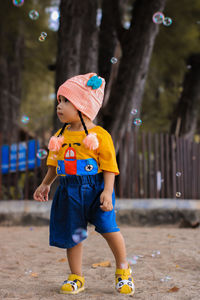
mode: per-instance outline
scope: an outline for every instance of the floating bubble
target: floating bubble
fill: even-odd
[[[59,18],[60,15],[58,11],[54,10],[51,14],[51,18],[54,22],[55,21]]]
[[[165,88],[161,86],[160,85],[158,89],[160,93],[163,93],[165,89],[163,89]]]
[[[137,264],[137,260],[132,258],[131,258],[127,259],[127,260],[130,265]]]
[[[173,279],[169,276],[165,276],[165,277],[160,279],[161,282],[165,282],[170,280]]]
[[[154,14],[152,18],[154,23],[157,24],[162,24],[165,17],[163,13],[161,12],[158,12],[154,13]]]
[[[166,26],[170,26],[172,23],[172,19],[168,17],[165,17],[163,21],[163,25]]]
[[[133,257],[127,258],[127,262],[128,261],[130,265],[135,264],[136,264],[138,259],[144,257],[143,255],[134,255]]]
[[[45,38],[47,37],[47,33],[45,32],[41,32],[41,36]]]
[[[27,270],[26,269],[25,274],[29,274],[32,273],[32,270]]]
[[[123,27],[128,30],[130,28],[131,22],[127,21],[125,23],[124,21]]]
[[[136,118],[135,120],[134,118],[133,124],[137,126],[140,126],[142,124],[142,120],[138,118]]]
[[[181,192],[176,192],[176,197],[179,198],[181,197]]]
[[[153,250],[153,253],[151,255],[152,257],[156,257],[160,255],[160,251],[158,250]]]
[[[132,109],[131,113],[132,115],[136,115],[138,112],[138,110],[136,109]]]
[[[38,11],[37,11],[33,9],[33,10],[30,11],[29,14],[30,19],[35,20],[37,20],[39,18],[39,14]]]
[[[40,149],[36,152],[38,153],[36,154],[39,159],[43,159],[46,158],[47,154],[47,151],[44,149]]]
[[[80,242],[88,236],[88,235],[87,231],[83,228],[79,228],[77,229],[76,229],[72,236],[72,238],[75,243],[79,243]]]
[[[29,117],[24,115],[23,117],[22,115],[21,121],[22,123],[27,124],[29,121]]]
[[[181,172],[177,172],[176,175],[178,177],[182,176],[181,175]]]
[[[187,65],[187,69],[191,69],[193,67],[191,65]]]
[[[45,37],[41,36],[40,35],[38,39],[40,42],[44,42],[45,41]]]
[[[113,57],[111,59],[111,63],[114,64],[116,64],[118,60],[117,58]]]
[[[24,0],[13,0],[13,4],[17,7],[21,7],[24,3]]]

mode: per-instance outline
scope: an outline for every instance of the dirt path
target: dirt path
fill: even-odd
[[[0,247],[1,260],[0,261],[0,299],[27,299],[31,300],[36,299],[92,299],[97,300],[124,299],[131,296],[116,294],[114,287],[114,283],[115,261],[111,251],[106,242],[101,235],[95,232],[93,226],[88,226],[88,238],[84,241],[83,272],[86,282],[85,286],[86,290],[82,293],[75,295],[62,295],[58,293],[61,284],[67,277],[70,272],[64,249],[53,247],[48,245],[49,231],[49,227],[0,227],[0,234],[1,238]],[[155,300],[171,300],[175,299],[186,300],[200,300],[200,228],[194,229],[165,228],[157,227],[148,228],[119,226],[125,239],[127,250],[127,257],[130,258],[136,255],[143,255],[143,257],[136,260],[138,262],[131,266],[133,271],[136,289],[134,296],[130,299]],[[91,264],[106,260],[110,260],[112,267],[102,267],[92,268]],[[157,257],[152,257],[153,250],[159,250],[160,252]],[[166,276],[170,276],[171,280],[164,282],[160,281]],[[169,292],[173,286],[175,291]]]

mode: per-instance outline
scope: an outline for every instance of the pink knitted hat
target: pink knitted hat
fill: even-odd
[[[94,120],[103,102],[105,84],[105,80],[99,76],[95,73],[87,73],[87,74],[75,76],[69,79],[62,84],[59,88],[57,92],[57,100],[60,94],[61,95],[67,98],[75,107],[89,118],[89,119]],[[88,81],[93,77],[95,77],[95,81],[88,85]]]
[[[95,73],[88,73],[83,75],[79,75],[71,78],[64,82],[59,88],[57,94],[57,100],[59,100],[59,95],[66,97],[76,108],[79,112],[78,112],[82,122],[84,122],[81,115],[81,112],[86,115],[89,119],[94,120],[103,102],[105,84],[105,80],[99,76]],[[61,131],[57,137],[53,136],[51,138],[48,145],[48,149],[52,151],[59,151],[64,141],[62,134],[67,123],[65,123]],[[96,150],[99,146],[99,142],[95,132],[91,132],[83,139],[83,143],[85,147],[91,150]]]

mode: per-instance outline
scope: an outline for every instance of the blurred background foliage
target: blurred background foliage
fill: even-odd
[[[2,42],[7,43],[7,51],[12,54],[12,36],[20,29],[15,26],[20,23],[23,28],[25,46],[24,53],[22,92],[22,96],[20,110],[20,116],[26,115],[31,119],[26,125],[21,124],[33,132],[49,134],[53,127],[53,118],[55,95],[55,72],[50,70],[50,66],[56,63],[57,39],[57,27],[51,28],[51,21],[53,23],[52,12],[59,10],[59,1],[50,1],[52,0],[38,1],[30,0],[25,2],[20,8],[13,5],[11,0],[8,6],[4,0],[1,4],[1,7],[7,5],[8,10],[6,14],[1,10],[1,18],[7,21],[1,23],[6,25],[3,29],[6,33],[8,39]],[[200,0],[194,0],[188,1],[186,0],[178,1],[168,0],[163,14],[172,18],[173,22],[171,26],[167,27],[159,24],[160,30],[155,42],[144,93],[141,111],[142,126],[142,130],[149,130],[153,132],[168,132],[170,126],[172,113],[182,91],[182,84],[185,73],[191,68],[187,63],[187,57],[193,53],[200,53]],[[126,1],[125,6],[123,6],[122,23],[124,27],[128,26],[131,16],[131,11],[134,6],[134,1]],[[29,11],[35,8],[39,13],[39,17],[36,21],[29,18]],[[41,42],[37,39],[42,31],[47,32],[48,36],[44,42]],[[99,1],[99,7],[101,7],[101,1]],[[99,23],[99,14],[97,18]]]

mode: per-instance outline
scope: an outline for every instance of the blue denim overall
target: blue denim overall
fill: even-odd
[[[117,225],[115,212],[114,208],[115,204],[115,192],[113,187],[112,202],[113,207],[112,211],[103,211],[100,207],[100,196],[104,188],[104,184],[103,171],[94,175],[72,175],[60,176],[60,184],[57,189],[53,198],[50,215],[50,224],[49,245],[61,248],[70,248],[78,244],[80,242],[75,242],[72,237],[76,229],[81,228],[87,231],[87,226],[88,222],[95,226],[95,231],[102,233],[121,231]],[[86,236],[82,238],[81,242],[88,237]]]

